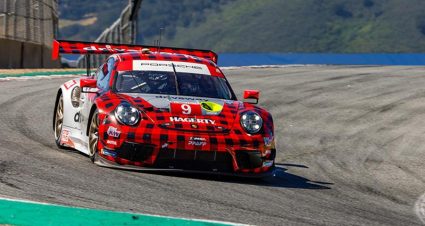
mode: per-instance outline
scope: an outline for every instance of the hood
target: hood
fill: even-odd
[[[243,104],[239,101],[210,98],[172,95],[151,94],[121,94],[119,95],[140,109],[151,121],[159,126],[167,129],[184,130],[186,131],[223,132],[229,131],[233,126],[238,110]]]

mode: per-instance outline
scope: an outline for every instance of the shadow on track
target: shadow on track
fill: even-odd
[[[306,189],[331,189],[329,186],[334,184],[329,182],[313,181],[308,179],[294,174],[288,173],[286,168],[280,167],[287,164],[281,164],[276,166],[275,175],[270,177],[262,178],[247,178],[232,176],[211,175],[205,174],[194,173],[176,172],[146,172],[144,173],[157,174],[167,176],[180,177],[196,179],[230,183],[234,183],[251,185],[271,187],[285,188]],[[290,164],[287,166],[293,166],[305,168],[309,167],[302,165],[298,165]]]
[[[276,166],[276,172],[274,177],[263,179],[265,186],[281,187],[286,188],[309,189],[332,189],[328,186],[333,185],[333,183],[317,181],[310,180],[304,177],[299,176],[294,174],[288,173],[286,168],[280,167],[283,165],[292,166],[296,166],[292,164],[282,164]],[[307,166],[302,165],[298,165],[295,167],[308,168]]]
[[[263,178],[249,178],[233,176],[213,175],[215,174],[185,172],[158,171],[153,169],[146,171],[141,170],[123,169],[104,167],[105,168],[109,168],[111,170],[118,170],[135,172],[152,174],[175,177],[196,179],[230,183],[235,183],[251,185],[273,187],[284,188],[307,189],[331,189],[330,185],[334,184],[329,182],[316,181],[307,179],[307,178],[290,173],[287,172],[288,169],[284,167],[295,167],[308,169],[310,167],[303,165],[298,164],[282,163],[276,163],[276,167],[274,176]],[[66,148],[66,151],[77,154],[80,154],[87,157],[88,156],[84,154],[75,150]]]

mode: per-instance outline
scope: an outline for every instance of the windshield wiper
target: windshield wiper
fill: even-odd
[[[130,73],[131,77],[135,83],[135,86],[131,88],[133,89],[134,88],[138,88],[140,92],[140,93],[144,93],[142,89],[141,90],[141,86],[142,86],[147,83],[142,84],[144,83],[139,83],[136,79],[135,74],[134,76],[133,72]]]
[[[176,91],[177,95],[180,95],[179,90],[178,82],[177,78],[177,74],[174,63],[170,63],[172,64],[173,71],[174,73],[175,81]]]

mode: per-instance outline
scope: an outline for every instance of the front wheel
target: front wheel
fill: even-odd
[[[55,142],[58,147],[62,149],[66,147],[62,145],[61,146],[60,142],[62,134],[63,121],[64,117],[64,110],[63,99],[63,95],[61,94],[56,104],[56,108],[54,122],[54,128]]]
[[[89,130],[89,144],[88,142],[89,156],[91,161],[94,163],[96,154],[98,151],[99,134],[98,131],[99,125],[98,110],[96,109],[91,118]]]

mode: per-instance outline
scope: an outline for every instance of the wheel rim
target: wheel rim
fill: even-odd
[[[97,112],[95,112],[92,117],[89,133],[89,146],[90,156],[94,156],[97,150],[98,142],[99,138],[98,133],[98,127],[99,125],[98,116]]]
[[[63,111],[63,98],[61,94],[58,104],[57,109],[55,114],[55,136],[56,140],[58,140],[60,136],[62,131],[63,121],[63,116],[64,118]]]

